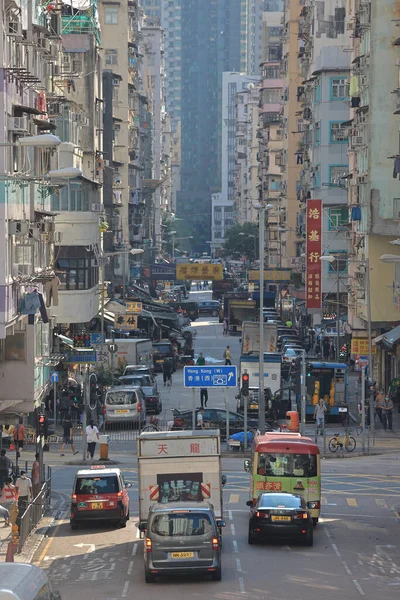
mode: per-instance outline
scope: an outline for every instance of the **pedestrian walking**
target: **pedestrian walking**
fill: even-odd
[[[329,360],[330,347],[330,343],[328,339],[326,338],[325,338],[322,343],[322,351],[324,360],[327,361]]]
[[[31,479],[27,477],[25,469],[20,471],[20,476],[17,480],[15,486],[16,493],[18,498],[19,517],[21,518],[28,506],[28,505],[32,498],[32,484]]]
[[[225,365],[230,365],[232,364],[231,359],[231,353],[230,346],[227,346],[224,352],[223,357],[225,360]]]
[[[224,336],[228,335],[228,320],[226,316],[223,319],[223,334]]]
[[[384,390],[380,390],[376,397],[375,402],[375,411],[381,424],[383,424],[383,408],[385,400]]]
[[[64,456],[64,450],[66,444],[70,444],[73,454],[74,455],[79,454],[75,447],[73,439],[73,426],[72,417],[70,413],[65,417],[66,418],[63,424],[63,443],[60,452],[60,456]]]
[[[325,414],[327,412],[327,408],[323,398],[320,398],[318,403],[315,407],[314,414],[314,420],[316,420],[317,428],[317,435],[322,435],[324,434],[324,430]]]
[[[200,391],[200,397],[201,407],[203,408],[204,406],[207,407],[208,397],[208,389],[206,388],[201,388]]]
[[[99,433],[98,428],[94,425],[94,421],[91,419],[88,426],[86,427],[87,449],[87,459],[91,458],[92,460],[94,457],[96,443],[99,439]]]
[[[11,477],[8,477],[4,484],[3,489],[0,495],[0,512],[5,520],[5,526],[9,526],[9,511],[12,503],[17,503],[17,496],[16,492],[15,487],[12,483]]]
[[[163,364],[163,380],[164,386],[169,385],[171,385],[172,379],[171,380],[172,372],[172,366],[171,361],[167,358],[165,358]]]
[[[1,450],[0,457],[0,493],[9,475],[9,473],[11,466],[11,461],[6,455],[6,451],[4,448]]]
[[[201,407],[197,415],[197,428],[204,429],[204,421],[203,419],[204,409]]]
[[[385,430],[390,429],[388,430],[393,430],[392,422],[393,418],[393,403],[390,397],[386,396],[383,406],[382,410],[383,414],[383,426]]]
[[[200,352],[196,362],[196,365],[200,366],[204,366],[205,364],[205,359],[202,352]]]
[[[26,441],[26,433],[22,417],[19,419],[19,423],[15,429],[14,434],[15,443],[18,451],[18,453],[23,450],[25,441]]]
[[[40,472],[39,453],[35,453],[35,460],[33,463],[31,471],[32,492],[33,498],[36,498],[40,490]]]

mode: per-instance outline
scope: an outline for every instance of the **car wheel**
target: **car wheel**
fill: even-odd
[[[221,566],[220,564],[216,571],[212,573],[212,580],[215,581],[221,581],[222,577],[222,571]]]
[[[313,546],[313,530],[314,529],[310,528],[307,533],[304,541],[304,545],[307,546]]]
[[[251,530],[249,530],[248,535],[248,544],[251,545],[255,544],[255,537],[251,532]]]
[[[74,521],[70,521],[70,526],[71,530],[76,530],[77,528],[77,523]]]
[[[155,579],[154,575],[150,573],[146,570],[145,571],[145,583],[154,583]]]
[[[127,519],[125,517],[123,520],[119,521],[119,528],[125,528],[126,526]]]
[[[319,519],[318,518],[314,518],[312,519],[313,523],[313,527],[316,527],[318,523]]]

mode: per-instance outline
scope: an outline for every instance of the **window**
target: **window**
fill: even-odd
[[[320,83],[319,83],[314,86],[313,94],[313,98],[314,104],[320,103],[321,101],[321,87]]]
[[[330,165],[329,168],[329,184],[332,185],[343,185],[343,179],[346,175],[348,171],[348,166],[346,165]]]
[[[314,124],[313,137],[313,141],[314,145],[319,145],[321,140],[321,136],[320,121]]]
[[[271,180],[270,183],[269,187],[270,191],[279,191],[281,188],[281,182],[278,180]]]
[[[331,263],[328,263],[328,273],[343,273],[347,272],[347,263],[348,265],[347,256],[347,251],[335,251],[328,254],[333,254],[339,258],[339,260],[336,260]]]
[[[13,335],[7,335],[5,339],[4,346],[4,361],[19,361],[23,362],[26,360],[25,345],[25,332],[18,332]]]
[[[269,454],[259,453],[258,458],[257,471],[263,469],[265,475],[271,475],[283,477],[313,477],[317,476],[317,456],[312,454],[277,454],[279,453]],[[278,499],[274,497],[277,502],[277,506],[281,504],[281,498]],[[290,499],[291,502],[295,500]]]
[[[270,27],[269,29],[269,33],[271,37],[278,37],[281,35],[282,31],[282,27]]]
[[[328,230],[336,230],[347,225],[348,221],[348,207],[341,207],[339,208],[333,208],[329,209],[328,224]]]
[[[321,186],[321,175],[320,170],[318,165],[313,171],[312,174],[312,187],[315,188],[320,188]]]
[[[86,247],[75,246],[77,247],[66,247],[60,249],[60,254],[57,261],[57,267],[59,271],[60,287],[61,290],[81,290],[90,289],[98,284],[98,270],[94,256],[90,257],[90,254],[86,251]]]
[[[118,51],[115,49],[106,49],[105,52],[105,64],[109,66],[118,64]]]
[[[280,68],[278,67],[265,67],[263,77],[266,79],[279,79],[280,77]]]
[[[330,81],[331,100],[341,100],[345,99],[349,97],[349,86],[347,81],[347,77],[332,77]]]
[[[329,137],[330,143],[348,143],[348,127],[343,124],[343,122],[329,122]]]
[[[280,44],[278,45],[270,45],[267,50],[268,52],[268,62],[276,62],[281,60],[282,56],[282,45]]]
[[[75,494],[83,495],[90,494],[90,495],[97,494],[117,493],[119,490],[118,479],[116,475],[115,476],[78,478],[76,481]]]
[[[175,537],[198,536],[208,534],[213,531],[213,526],[207,513],[193,512],[188,511],[180,513],[171,511],[170,513],[156,514],[152,520],[151,529],[151,533],[164,537]],[[200,487],[198,483],[192,483],[191,488],[196,490]]]
[[[118,8],[116,7],[110,6],[106,6],[105,9],[105,24],[111,25],[115,25],[118,24]]]

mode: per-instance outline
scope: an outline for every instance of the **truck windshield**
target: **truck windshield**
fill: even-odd
[[[154,516],[151,527],[151,532],[160,536],[171,537],[175,537],[203,535],[212,532],[213,528],[208,514],[202,513],[170,513],[168,514],[162,514]]]
[[[272,454],[258,453],[258,460],[257,473],[260,475],[282,477],[317,477],[317,456],[313,454],[286,454],[270,453]]]
[[[172,354],[171,347],[170,345],[166,344],[159,344],[161,345],[154,346],[154,352],[155,354],[159,354],[164,356],[168,356]]]

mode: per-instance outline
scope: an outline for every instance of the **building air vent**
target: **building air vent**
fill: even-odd
[[[9,233],[9,235],[27,235],[29,232],[29,222],[25,221],[9,221],[8,227]]]

